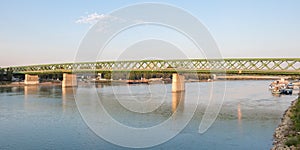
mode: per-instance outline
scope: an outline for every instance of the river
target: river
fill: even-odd
[[[267,87],[271,81],[249,81],[226,81],[226,87],[226,91],[220,112],[217,118],[207,131],[201,134],[198,131],[199,125],[209,101],[208,101],[210,93],[207,88],[212,82],[194,83],[186,83],[186,91],[184,95],[183,105],[177,110],[179,114],[193,108],[198,105],[190,121],[182,131],[172,139],[159,145],[149,148],[153,149],[255,149],[270,149],[272,145],[273,134],[275,129],[278,125],[285,110],[289,107],[292,100],[296,99],[298,94],[277,96],[273,96]],[[28,86],[26,87],[0,87],[0,149],[109,149],[125,149],[124,147],[118,146],[110,143],[96,135],[85,123],[77,107],[74,96],[73,88],[62,88],[59,86]],[[144,84],[132,85],[110,85],[100,84],[96,89],[109,114],[120,123],[129,126],[139,128],[147,128],[161,123],[172,115],[176,110],[178,103],[176,102],[178,97],[182,96],[171,92],[171,84],[158,84],[148,85]],[[133,102],[132,98],[138,101],[147,101],[148,106],[145,107]],[[223,92],[215,92],[214,94],[223,97]],[[196,102],[198,96],[200,96],[200,101]],[[122,130],[117,132],[122,136],[126,136],[121,134]],[[217,81],[216,84],[221,83],[225,81]],[[199,86],[204,88],[199,91]],[[173,128],[176,130],[176,124]],[[127,141],[130,142],[130,136]]]

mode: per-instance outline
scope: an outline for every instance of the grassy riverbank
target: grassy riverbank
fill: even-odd
[[[300,149],[300,94],[299,94],[298,98],[292,102],[290,107],[286,110],[281,120],[281,122],[275,131],[274,136],[273,146],[272,150],[293,150]]]
[[[292,123],[291,128],[291,132],[288,132],[291,134],[289,134],[286,142],[284,143],[288,146],[293,146],[291,145],[298,147],[296,148],[300,148],[300,97],[298,97],[298,99],[295,104],[296,105],[292,106],[291,113],[289,115],[291,119]]]

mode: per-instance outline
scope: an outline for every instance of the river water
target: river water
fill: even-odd
[[[272,137],[275,129],[279,123],[283,113],[289,106],[292,100],[296,99],[297,94],[289,95],[275,96],[268,90],[268,86],[271,81],[226,81],[226,95],[221,91],[216,91],[212,94],[224,98],[221,109],[216,119],[206,132],[200,134],[198,129],[204,113],[209,102],[208,100],[212,93],[208,90],[212,83],[210,82],[198,83],[186,83],[186,93],[171,93],[171,84],[135,85],[97,85],[96,90],[108,113],[117,121],[121,124],[136,128],[148,128],[162,123],[167,119],[171,117],[174,112],[181,114],[182,120],[186,110],[191,110],[198,106],[188,124],[181,130],[175,125],[169,128],[180,133],[168,141],[149,149],[266,149],[270,149],[272,145]],[[72,88],[62,88],[59,86],[29,86],[27,87],[12,87],[0,88],[0,149],[111,149],[125,149],[125,147],[118,146],[110,143],[96,135],[85,122],[87,119],[81,117],[81,113],[89,108],[82,107],[78,110],[76,103],[84,106],[85,101],[89,96],[78,95],[79,91],[74,92]],[[122,131],[115,130],[116,134],[120,135],[121,138],[128,136]],[[87,87],[82,87],[83,91],[93,90]],[[128,142],[134,142],[131,137],[127,137]],[[225,81],[216,81],[215,86]],[[140,104],[147,101],[147,107]],[[165,134],[162,130],[161,135]],[[106,127],[111,126],[108,123]],[[200,91],[198,87],[202,87]],[[76,95],[76,102],[74,96]]]

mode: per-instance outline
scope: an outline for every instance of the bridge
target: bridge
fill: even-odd
[[[89,72],[94,73],[129,72],[138,72],[151,73],[155,72],[164,73],[212,73],[216,74],[220,73],[233,74],[246,74],[269,75],[300,75],[300,58],[239,58],[231,59],[225,58],[227,59],[197,59],[175,60],[150,60],[128,61],[114,61],[92,62],[69,63],[57,64],[34,65],[28,66],[15,66],[3,68],[4,72],[11,72],[14,74],[26,74],[25,79],[25,83],[28,78],[28,84],[32,83],[36,84],[36,81],[38,79],[37,75],[42,74],[64,73],[64,78],[63,82],[68,80],[68,85],[72,85],[68,78],[74,77],[73,75],[77,73],[84,73]],[[29,80],[34,80],[35,82],[29,82]]]
[[[130,61],[114,61],[92,62],[73,63],[53,64],[38,65],[24,66],[15,66],[3,68],[5,72],[6,71],[12,71],[13,73],[30,74],[64,73],[96,72],[101,73],[101,72],[122,71],[129,71],[156,72],[191,72],[210,73],[214,71],[220,72],[224,72],[224,71],[228,74],[250,74],[283,75],[289,75],[294,74],[298,75],[300,72],[300,58],[237,58],[235,59],[198,59],[176,60],[152,60]]]

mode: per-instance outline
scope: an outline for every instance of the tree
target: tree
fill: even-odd
[[[172,74],[170,73],[165,73],[163,74],[163,78],[167,79],[165,78],[171,78]]]
[[[111,73],[105,73],[104,76],[105,79],[111,79]]]
[[[144,78],[149,79],[151,78],[151,74],[149,73],[144,73],[143,76]]]
[[[13,76],[12,71],[11,67],[10,69],[9,67],[6,72],[6,75],[7,81],[11,81]]]
[[[4,68],[3,70],[0,66],[0,81],[3,81],[4,75]]]

